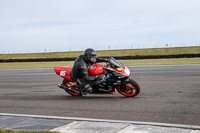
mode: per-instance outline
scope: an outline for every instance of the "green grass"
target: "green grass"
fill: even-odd
[[[127,65],[165,65],[180,64],[200,64],[200,58],[176,58],[174,59],[151,59],[135,60],[122,60],[120,61]]]
[[[42,132],[30,131],[20,131],[12,130],[8,130],[0,129],[0,133],[59,133],[57,132],[43,131]]]
[[[185,47],[167,48],[163,48],[141,49],[137,49],[117,50],[113,50],[97,51],[98,57],[105,56],[113,56],[111,57],[120,56],[126,56],[147,55],[168,55],[189,54],[200,54],[200,46],[196,46],[192,47]],[[156,59],[126,60],[121,60],[124,64],[129,65],[158,65],[179,64],[200,64],[200,58],[183,58],[179,59]],[[0,63],[0,69],[16,69],[35,68],[52,68],[55,66],[71,66],[73,65],[73,61],[58,61],[54,62],[24,62],[4,63]],[[56,58],[73,57],[77,57],[82,54],[84,53],[80,51],[76,51],[74,52],[61,52],[43,53],[23,54],[0,54],[0,59],[16,59],[45,58]]]
[[[176,59],[152,59],[134,60],[118,60],[120,61],[127,65],[162,65],[179,64],[200,64],[200,58],[180,58]],[[0,63],[0,69],[17,69],[34,68],[52,68],[56,66],[73,66],[73,61],[59,61],[57,62],[23,62],[5,63]]]
[[[19,69],[34,68],[53,68],[55,66],[71,66],[73,65],[73,61],[60,61],[56,62],[21,62],[5,63],[0,63],[0,69]]]
[[[104,56],[113,56],[111,57],[120,56],[125,56],[148,55],[169,55],[188,54],[200,54],[200,46],[194,46],[192,47],[184,47],[166,48],[160,48],[142,49],[134,49],[116,50],[109,50],[97,51],[97,53],[99,57]],[[25,59],[42,58],[58,58],[73,57],[77,57],[84,53],[81,51],[76,51],[74,52],[58,52],[40,53],[21,54],[0,54],[0,59]]]

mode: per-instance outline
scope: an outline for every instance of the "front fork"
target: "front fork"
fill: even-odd
[[[127,83],[129,83],[131,79],[132,78],[127,77],[129,78],[127,78],[123,80],[121,80],[121,85],[118,86],[118,90],[119,89],[124,92],[128,91],[127,90]]]

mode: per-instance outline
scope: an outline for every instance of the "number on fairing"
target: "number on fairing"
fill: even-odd
[[[60,76],[65,76],[66,72],[67,71],[60,71]]]

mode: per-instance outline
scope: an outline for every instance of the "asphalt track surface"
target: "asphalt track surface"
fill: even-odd
[[[164,123],[194,125],[200,125],[200,64],[195,64],[193,65],[178,65],[144,66],[129,66],[132,74],[131,78],[135,79],[140,84],[141,90],[140,94],[136,97],[131,98],[125,97],[117,93],[114,95],[87,95],[80,97],[74,97],[67,94],[63,90],[55,86],[63,80],[54,73],[53,69],[26,69],[4,70],[0,70],[0,113],[27,114],[38,115],[57,116],[72,117],[91,118],[104,119],[123,120]]]

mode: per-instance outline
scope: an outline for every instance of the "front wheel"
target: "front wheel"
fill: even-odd
[[[128,97],[132,97],[137,96],[140,92],[140,88],[138,83],[132,79],[130,79],[130,81],[126,83],[126,84],[122,86],[118,86],[117,89],[119,93],[123,95]]]

